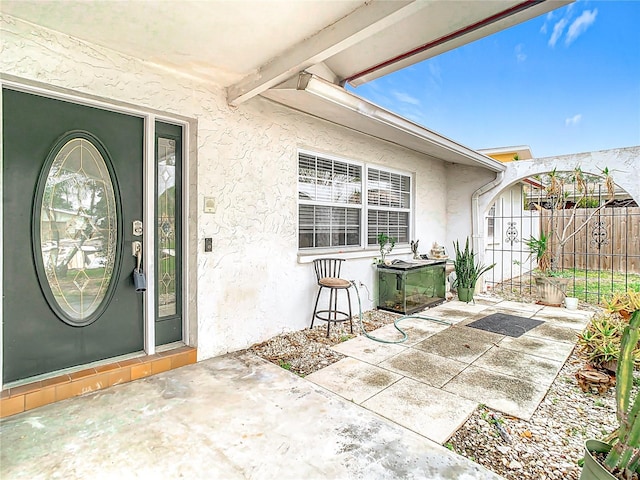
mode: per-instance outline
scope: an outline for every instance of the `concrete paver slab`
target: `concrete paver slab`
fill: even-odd
[[[499,347],[520,352],[525,352],[530,355],[565,362],[575,346],[572,344],[534,337],[526,334],[518,338],[507,337],[500,341]]]
[[[400,344],[388,344],[377,342],[362,335],[346,341],[330,348],[344,355],[358,359],[371,364],[377,364],[405,350],[407,347]],[[371,333],[375,335],[375,331]]]
[[[443,391],[408,378],[404,378],[387,389],[363,403],[365,407],[385,417],[438,443],[445,443],[469,417],[477,407],[477,403]]]
[[[473,365],[479,367],[492,371],[525,379],[531,382],[550,386],[553,382],[563,365],[561,361],[546,359],[530,355],[525,353],[498,347],[493,347],[478,359]]]
[[[504,301],[502,298],[498,297],[480,294],[475,294],[477,295],[474,295],[475,304],[485,305],[490,306]]]
[[[505,337],[505,336],[463,326],[454,326],[417,344],[413,347],[426,352],[453,359],[462,362],[471,363],[495,344]]]
[[[408,338],[402,345],[407,346],[411,346],[449,327],[449,325],[428,320],[413,318],[408,318],[399,322],[398,326],[407,334]],[[390,341],[402,340],[402,334],[396,329],[394,325],[387,325],[368,333],[377,338]]]
[[[467,367],[468,364],[411,348],[381,363],[380,366],[405,376],[434,387],[441,387]]]
[[[526,317],[530,317],[540,311],[543,307],[543,306],[531,303],[526,303],[511,301],[505,301],[493,306],[498,311],[504,313]]]
[[[557,325],[551,322],[546,322],[525,333],[524,336],[546,339],[567,343],[574,345],[576,342],[578,332],[574,329]]]
[[[441,387],[468,366],[468,364],[415,349],[407,349],[407,350],[381,363],[380,366],[426,384],[437,387]]]
[[[12,416],[1,421],[0,478],[33,479],[63,478],[67,480],[131,478],[184,478],[199,480],[216,478],[228,480],[241,479],[372,479],[425,478],[437,480],[464,479],[500,480],[499,476],[429,440],[335,395],[287,371],[247,353],[223,356]]]
[[[573,329],[577,331],[581,331],[586,327],[594,312],[578,311],[571,311],[566,309],[555,307],[546,307],[535,314],[534,318],[546,321],[555,325]]]
[[[444,390],[465,398],[472,399],[507,414],[526,420],[530,419],[538,405],[546,393],[548,386],[532,383],[525,380],[482,368],[470,366],[443,387]]]
[[[457,301],[451,301],[426,310],[420,314],[443,320],[452,323],[457,323],[465,320],[489,308],[489,305],[476,304]]]
[[[389,371],[353,358],[345,358],[327,367],[306,376],[306,379],[356,403],[360,403],[378,393],[403,377],[399,375]]]

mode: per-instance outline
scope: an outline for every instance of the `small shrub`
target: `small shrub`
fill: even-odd
[[[628,325],[628,321],[618,315],[604,314],[599,314],[593,317],[585,329],[578,336],[578,341],[579,351],[585,356],[587,361],[596,368],[603,368],[608,362],[617,361],[620,353],[620,346],[624,329]],[[634,355],[636,368],[640,367],[640,348],[635,348]]]

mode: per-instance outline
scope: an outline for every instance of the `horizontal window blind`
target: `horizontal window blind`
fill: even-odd
[[[364,166],[344,160],[336,159],[300,152],[298,166],[298,189],[299,205],[298,220],[300,249],[377,245],[377,237],[381,232],[395,238],[397,243],[409,243],[410,235],[412,189],[411,176],[378,168],[366,168],[366,179],[362,179]],[[366,196],[361,194],[366,188]]]
[[[411,180],[410,176],[373,168],[367,168],[367,205],[368,209],[367,220],[367,245],[374,245],[378,243],[377,238],[379,234],[383,233],[396,239],[396,243],[408,243],[410,234]]]
[[[351,246],[359,246],[361,241],[362,167],[348,162],[299,153],[299,179],[298,183],[299,209],[299,248],[313,248]]]

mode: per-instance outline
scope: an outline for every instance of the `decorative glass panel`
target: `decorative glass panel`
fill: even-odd
[[[55,302],[72,323],[82,324],[96,311],[105,297],[111,281],[115,264],[117,243],[117,215],[114,189],[105,160],[90,140],[83,138],[76,138],[67,142],[56,155],[47,174],[42,200],[40,219],[40,246],[46,279],[51,289]]]
[[[157,163],[158,225],[157,237],[158,241],[158,317],[160,318],[177,314],[176,279],[177,260],[176,255],[176,140],[159,137],[158,142]]]

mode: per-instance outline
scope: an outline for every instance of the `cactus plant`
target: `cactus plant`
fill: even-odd
[[[623,294],[617,294],[604,305],[611,314],[626,318],[629,311],[629,320],[623,331],[618,357],[616,376],[616,412],[619,426],[607,440],[613,441],[609,445],[595,440],[586,440],[584,465],[580,480],[589,480],[610,478],[624,480],[637,479],[640,474],[640,392],[634,388],[634,370],[640,334],[640,292],[629,291]],[[602,464],[594,458],[591,452],[607,454]]]
[[[632,472],[637,472],[640,465],[640,394],[636,394],[634,399],[631,396],[633,384],[634,360],[634,352],[640,338],[640,308],[633,311],[629,323],[623,334],[617,369],[616,391],[617,418],[620,424],[616,435],[617,441],[610,450],[603,464],[611,471],[620,470],[628,475]]]

